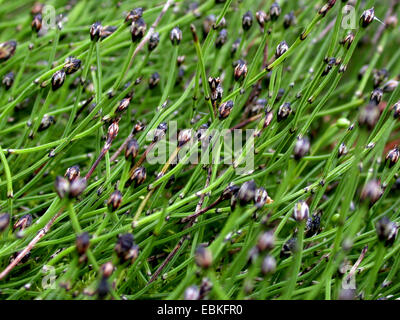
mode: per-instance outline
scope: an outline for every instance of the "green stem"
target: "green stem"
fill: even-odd
[[[305,226],[305,222],[304,221],[299,224],[298,228],[297,237],[297,248],[295,253],[294,262],[288,279],[289,283],[287,285],[285,289],[285,293],[283,294],[282,299],[289,300],[292,296],[295,289],[301,264],[303,249],[304,230]]]

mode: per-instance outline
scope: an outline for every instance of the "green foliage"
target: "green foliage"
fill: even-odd
[[[0,1],[0,77],[4,79],[0,91],[0,272],[0,299],[179,299],[193,297],[216,299],[280,299],[399,298],[400,243],[395,239],[399,220],[398,173],[398,129],[400,56],[397,20],[398,1],[351,1],[356,25],[347,30],[342,23],[346,1],[318,0],[307,1],[273,0],[135,1],[134,6],[144,8],[133,12],[133,1],[49,0],[44,8],[27,0]],[[214,130],[255,129],[254,133],[231,163],[185,164],[183,154],[175,165],[176,154],[190,142],[189,153],[201,149],[196,130],[207,127],[205,141]],[[147,138],[150,132],[169,133],[171,121],[177,121],[179,147],[173,147],[163,164],[149,163],[146,155],[166,142]],[[238,176],[236,169],[242,166],[254,146],[254,169]],[[226,145],[211,142],[217,159],[228,157]],[[146,36],[153,32],[160,33],[149,42],[157,47],[149,49]],[[376,4],[375,12],[365,11]],[[35,16],[42,9],[42,18]]]

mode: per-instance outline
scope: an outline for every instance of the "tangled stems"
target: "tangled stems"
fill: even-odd
[[[344,33],[340,26],[342,13],[324,12],[313,13],[317,1],[300,7],[294,2],[288,2],[274,21],[268,22],[260,29],[256,20],[246,32],[240,25],[244,11],[254,12],[261,9],[251,0],[238,4],[232,0],[220,5],[210,0],[195,8],[183,5],[167,1],[161,5],[142,1],[136,4],[145,7],[143,14],[126,3],[99,10],[91,0],[71,7],[66,28],[44,35],[24,65],[30,30],[15,34],[18,46],[15,56],[1,63],[0,75],[23,69],[18,86],[8,91],[2,88],[4,102],[1,112],[3,142],[0,168],[5,178],[0,182],[5,200],[10,182],[15,199],[0,201],[2,212],[12,214],[12,225],[22,225],[24,215],[31,215],[33,223],[20,230],[8,228],[1,237],[0,257],[7,266],[11,255],[28,248],[32,256],[25,255],[19,262],[30,261],[22,267],[14,266],[0,286],[6,298],[83,299],[101,298],[98,292],[104,264],[112,263],[114,267],[108,279],[110,289],[106,299],[185,298],[189,287],[199,289],[206,299],[252,298],[263,299],[337,298],[341,296],[339,268],[344,261],[352,264],[351,273],[357,272],[357,292],[371,298],[397,296],[398,244],[380,249],[375,238],[374,223],[384,216],[398,224],[396,192],[398,163],[383,163],[388,149],[397,143],[399,125],[393,115],[400,90],[395,85],[397,49],[394,45],[394,34],[388,27],[375,38],[380,50],[368,41],[378,24],[358,28],[351,44],[339,44]],[[150,163],[148,156],[160,152],[164,142],[147,141],[148,133],[175,119],[179,130],[192,129],[194,144],[171,166],[177,147],[171,148],[164,163]],[[54,188],[55,176],[71,177],[66,171],[78,165],[80,175],[87,178],[87,189],[71,204],[62,204]],[[254,129],[252,136],[234,156],[232,163],[222,163],[230,156],[225,144],[218,145],[214,129],[233,133],[237,129]],[[256,198],[233,209],[235,198],[226,196],[227,188],[240,188],[253,179],[259,196],[263,194],[261,187],[274,202],[254,205]],[[76,75],[67,78],[65,84],[55,93],[47,93],[52,75],[65,67],[64,59],[71,55],[82,60],[83,70],[77,73],[83,81],[76,81]],[[24,290],[20,287],[28,282],[40,286],[39,272],[44,264],[54,265],[59,284],[71,289]],[[208,128],[203,137],[220,162],[214,162],[203,168],[201,163],[185,163],[202,145],[198,130]],[[310,230],[310,223],[301,227],[291,218],[293,206],[300,201],[306,201],[320,228]],[[223,91],[221,103],[231,100],[234,104],[231,113],[206,100],[210,93],[207,76],[219,77]],[[368,103],[374,85],[384,91],[375,90],[372,102],[379,110],[377,122],[364,130],[356,121]],[[373,178],[381,182],[383,193],[373,206],[360,202],[358,193]],[[132,44],[128,23],[123,21],[123,11],[133,19],[141,17],[150,28],[140,42]],[[106,153],[101,151],[104,128],[118,118],[120,132]],[[100,19],[111,34],[95,43],[90,40],[87,27]],[[89,235],[89,265],[78,256],[76,235],[84,231]],[[233,84],[235,56],[246,60],[247,76]],[[208,268],[200,267],[196,253],[199,246],[210,248],[212,261]],[[139,185],[126,186],[126,182],[138,166],[146,168],[147,176]],[[184,34],[179,46],[172,47],[166,37],[177,24]],[[275,273],[265,275],[260,263],[267,254],[277,261]],[[271,231],[275,238],[273,248],[261,252],[260,236]],[[137,139],[137,159],[123,159],[130,139]],[[106,204],[117,187],[123,199],[111,213]],[[254,148],[254,166],[243,175],[236,174]],[[123,251],[120,239],[128,233],[134,236],[132,251]],[[284,40],[292,44],[285,53],[274,59],[276,45]],[[153,32],[159,32],[161,41],[151,52],[146,44]],[[295,154],[298,139],[308,137],[309,151]],[[56,124],[39,131],[44,115],[56,117]],[[149,89],[148,80],[156,71],[160,76],[160,85]],[[301,242],[300,251],[290,250],[293,234]],[[386,5],[376,7],[376,17],[386,17]],[[226,28],[226,39],[218,38],[223,47],[216,48],[214,42]],[[292,113],[280,114],[284,103],[290,103]],[[189,33],[191,23],[197,30],[194,44]],[[366,73],[358,75],[362,64],[371,64]],[[43,58],[53,62],[53,66],[39,63]],[[27,140],[30,129],[35,135],[35,141]],[[368,9],[359,1],[356,11]],[[298,26],[307,26],[299,38]],[[10,29],[0,24],[5,36]],[[14,100],[7,102],[13,89]],[[45,235],[41,230],[51,223]],[[382,267],[392,264],[392,271]],[[130,101],[119,108],[121,101]],[[264,9],[269,10],[272,0]]]
[[[246,90],[252,85],[257,82],[265,76],[268,72],[272,70],[279,65],[295,51],[295,50],[311,32],[317,23],[323,17],[318,13],[311,22],[303,32],[289,48],[286,52],[266,67],[266,69],[261,72],[248,81],[247,85],[242,88],[238,88],[232,91],[233,92],[223,99],[223,102],[227,101],[238,94],[242,89]]]

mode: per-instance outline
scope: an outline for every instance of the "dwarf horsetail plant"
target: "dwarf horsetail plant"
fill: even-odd
[[[8,299],[332,299],[400,299],[400,244],[396,237],[400,220],[399,134],[400,100],[399,1],[353,0],[200,0],[134,1],[128,1],[17,0],[0,2],[0,275],[0,299]]]

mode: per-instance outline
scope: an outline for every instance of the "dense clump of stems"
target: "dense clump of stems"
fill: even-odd
[[[39,4],[30,9],[26,1],[0,2],[0,58],[0,299],[180,299],[194,297],[198,299],[399,299],[400,260],[397,230],[399,221],[399,169],[400,67],[396,62],[400,56],[396,30],[399,1],[355,1],[356,24],[344,29],[345,1],[309,1],[301,5],[296,1],[208,0],[197,3],[144,1],[122,2],[112,1],[101,6],[94,0],[72,2],[52,1],[56,14],[56,26],[46,26],[38,15]],[[252,129],[250,136],[237,138],[243,148],[231,155],[232,144],[225,138],[241,129]],[[55,286],[42,287],[42,278],[51,267],[56,277]],[[211,161],[188,163],[192,156],[202,150]],[[241,172],[251,154],[253,167]],[[165,155],[163,162],[152,162],[152,157]]]

